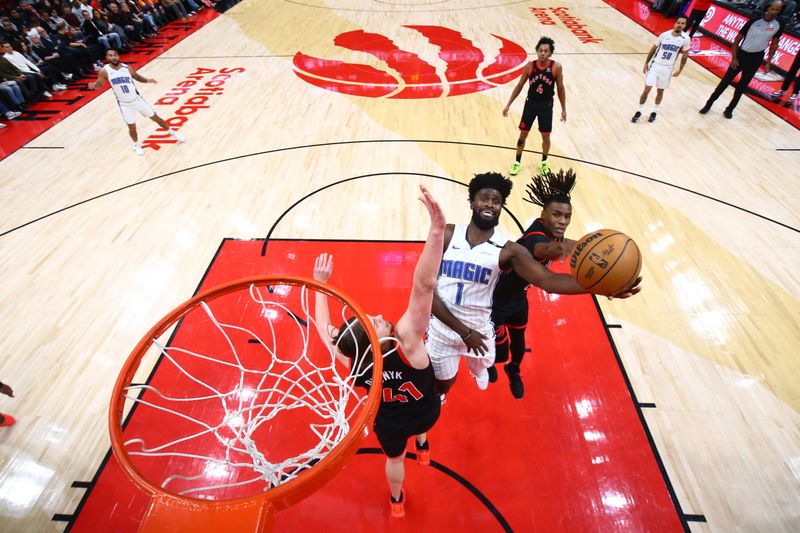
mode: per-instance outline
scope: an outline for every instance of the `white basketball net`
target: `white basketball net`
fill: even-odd
[[[298,316],[284,304],[270,300],[270,292],[266,287],[251,285],[248,292],[250,300],[257,304],[267,332],[268,342],[249,329],[219,321],[206,303],[201,303],[202,311],[229,348],[224,355],[206,354],[153,342],[162,357],[161,365],[172,364],[184,378],[197,385],[202,392],[187,398],[164,392],[151,385],[131,385],[125,389],[127,399],[160,412],[155,413],[163,424],[174,424],[191,428],[185,435],[162,442],[145,442],[145,438],[131,438],[124,442],[128,455],[166,458],[181,465],[181,474],[167,475],[160,485],[178,494],[217,499],[213,491],[252,484],[255,490],[264,491],[293,479],[325,457],[350,432],[351,424],[367,396],[355,387],[356,378],[372,375],[372,364],[362,366],[364,356],[353,362],[354,371],[349,373],[341,364],[337,370],[334,352],[308,354],[311,337],[317,335],[312,315],[309,311],[309,288],[303,285],[299,294],[304,317]],[[316,435],[316,444],[289,457],[276,458],[269,448],[292,436],[270,431],[267,439],[254,435],[262,425],[277,424],[277,418],[294,410],[309,410],[314,421],[304,426]],[[186,367],[191,359],[200,360],[229,376],[226,384],[209,378],[207,367],[202,376]],[[213,402],[215,409],[204,411],[202,420],[187,413],[192,402]],[[293,346],[302,346],[291,353],[282,352],[280,343],[288,335],[296,335]],[[213,472],[215,468],[228,473],[235,471],[234,479],[215,482]],[[233,339],[250,337],[247,357],[240,357],[241,348]],[[198,449],[198,441],[212,438],[215,450]],[[276,294],[290,290],[289,284],[270,287]],[[253,361],[252,350],[261,351],[260,365]],[[275,320],[281,316],[280,331],[276,331]],[[231,382],[231,372],[238,373],[238,381]],[[358,353],[371,351],[371,347],[359,347]],[[341,312],[343,322],[348,308],[344,306]]]

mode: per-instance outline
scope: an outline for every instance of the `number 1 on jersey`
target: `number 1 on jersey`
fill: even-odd
[[[457,285],[457,292],[455,302],[458,305],[462,304],[461,303],[462,295],[464,286],[464,282],[458,282]]]

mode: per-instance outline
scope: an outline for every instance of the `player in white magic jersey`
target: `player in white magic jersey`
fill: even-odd
[[[646,75],[645,87],[639,101],[639,107],[630,121],[636,123],[642,115],[644,107],[651,89],[655,85],[657,89],[654,108],[647,121],[652,122],[656,120],[659,106],[663,98],[664,91],[669,85],[671,77],[676,77],[680,75],[687,61],[690,47],[691,39],[684,31],[687,21],[686,16],[680,16],[676,20],[672,30],[666,31],[659,36],[647,55],[643,70]],[[680,64],[676,71],[675,66],[679,56],[681,56]]]
[[[469,183],[469,201],[473,214],[469,225],[447,225],[445,230],[444,253],[439,272],[432,310],[433,316],[426,334],[426,346],[432,362],[436,379],[437,392],[444,394],[450,389],[455,381],[461,356],[465,356],[479,389],[484,390],[488,385],[488,367],[494,363],[494,326],[491,322],[492,297],[500,272],[512,270],[525,280],[551,293],[570,294],[583,294],[587,292],[570,275],[553,273],[534,259],[526,248],[515,242],[502,238],[495,231],[502,208],[513,186],[512,181],[497,172],[477,174]],[[626,298],[639,292],[638,280],[632,289],[613,296],[619,298]]]
[[[156,79],[149,79],[139,75],[133,67],[121,62],[118,52],[111,48],[106,54],[107,64],[99,71],[97,80],[88,85],[90,89],[97,89],[103,87],[106,81],[110,83],[120,109],[123,119],[128,126],[129,134],[134,143],[134,150],[137,155],[143,155],[144,153],[139,142],[136,127],[136,116],[137,112],[150,119],[166,130],[179,143],[185,142],[183,136],[173,129],[160,117],[156,113],[152,106],[142,98],[135,87],[134,80],[144,83],[156,83]]]

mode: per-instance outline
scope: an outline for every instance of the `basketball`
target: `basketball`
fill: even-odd
[[[621,232],[609,229],[601,229],[584,235],[577,243],[570,257],[570,265],[571,273],[580,286],[592,293],[603,295],[612,295],[631,287],[639,275],[641,268],[641,254],[638,247],[633,239]]]

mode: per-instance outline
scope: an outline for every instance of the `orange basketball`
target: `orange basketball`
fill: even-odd
[[[641,254],[637,245],[630,237],[618,231],[609,229],[602,229],[587,234],[578,241],[570,257],[570,266],[572,274],[580,286],[594,294],[609,295],[617,293],[630,287],[639,275],[642,263]]]

